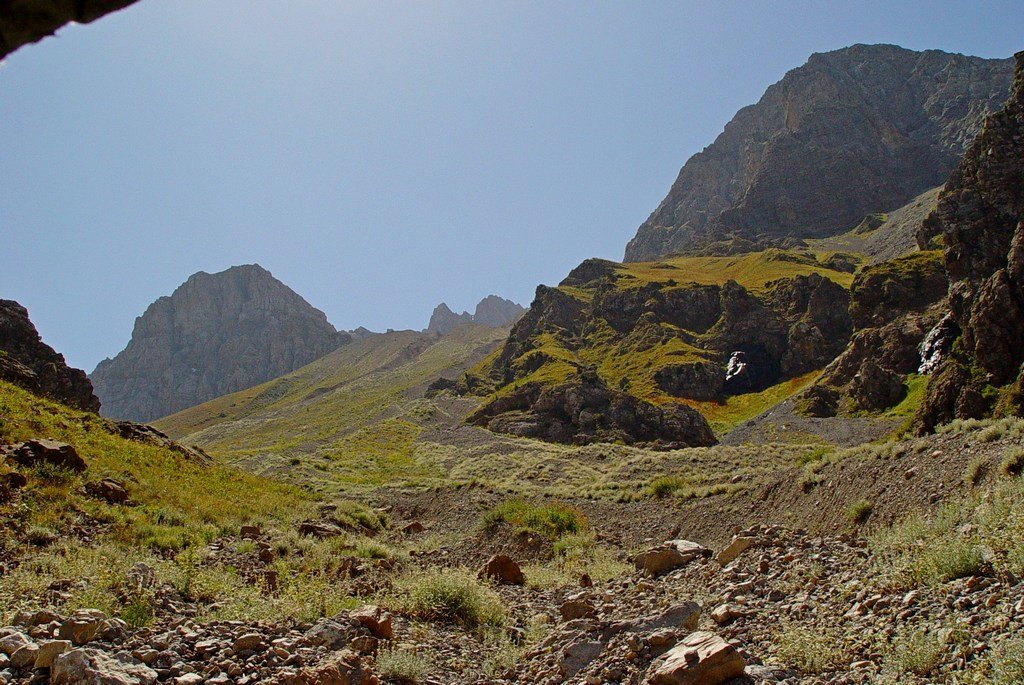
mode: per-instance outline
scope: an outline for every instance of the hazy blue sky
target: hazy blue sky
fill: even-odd
[[[626,242],[664,195],[685,159],[712,141],[732,115],[814,52],[878,41],[1000,58],[1023,48],[1024,2],[657,2],[343,2],[332,0],[145,0],[130,9],[16,52],[0,68],[0,295],[26,304],[46,341],[86,370],[125,346],[136,316],[192,273],[257,261],[319,308],[339,327],[423,328],[433,306],[443,300],[459,311],[492,292],[528,304],[537,283],[555,283],[586,256],[620,259]]]

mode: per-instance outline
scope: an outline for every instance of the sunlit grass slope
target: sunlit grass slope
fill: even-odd
[[[468,364],[481,359],[504,339],[508,330],[476,326],[462,326],[442,337],[410,331],[389,333],[354,342],[293,373],[245,391],[222,397],[157,421],[156,425],[170,434],[202,446],[220,459],[236,462],[253,471],[290,478],[296,482],[341,485],[356,487],[423,479],[442,474],[417,459],[412,445],[421,431],[435,426],[447,411],[443,404],[424,399],[426,386],[444,374],[455,377]]]
[[[44,437],[72,444],[89,465],[84,475],[50,469],[28,470],[29,483],[20,496],[0,506],[0,540],[10,545],[16,537],[35,536],[41,539],[60,534],[73,526],[95,524],[123,543],[158,549],[180,549],[192,543],[207,541],[229,531],[236,532],[240,524],[273,521],[291,521],[307,512],[311,505],[309,496],[299,490],[223,466],[196,464],[174,450],[121,438],[105,428],[105,420],[38,397],[8,383],[0,382],[0,443]],[[126,484],[136,507],[111,506],[82,492],[82,483],[110,477]]]

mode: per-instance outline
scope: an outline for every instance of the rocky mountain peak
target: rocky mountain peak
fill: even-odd
[[[240,390],[290,372],[337,348],[351,339],[348,333],[339,333],[318,310],[260,266],[253,264],[232,267],[217,274],[199,272],[191,276],[169,296],[160,297],[136,320],[130,343],[117,357],[101,362],[91,376],[107,415],[146,422],[230,392]]]
[[[836,235],[853,227],[868,213],[895,209],[943,182],[980,129],[986,114],[999,108],[1007,95],[1012,77],[1012,60],[983,59],[933,50],[918,52],[890,45],[858,45],[815,55],[767,89],[758,103],[741,109],[712,144],[687,161],[665,199],[640,228],[626,250],[626,261],[648,261],[667,254],[697,250],[730,238],[772,240]]]
[[[494,328],[508,326],[517,320],[526,310],[520,305],[510,300],[494,295],[488,295],[477,304],[474,313],[464,312],[457,314],[450,309],[446,303],[439,304],[433,311],[426,331],[441,334],[446,334],[458,326],[470,323],[475,323]]]

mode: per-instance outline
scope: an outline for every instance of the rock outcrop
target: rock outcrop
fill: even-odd
[[[723,402],[728,396],[761,391],[783,381],[824,367],[844,350],[853,330],[847,289],[833,278],[849,277],[819,262],[807,253],[772,251],[712,263],[685,261],[632,267],[602,260],[587,260],[556,287],[540,286],[529,310],[511,329],[508,339],[495,356],[462,377],[454,391],[482,395],[498,392],[471,420],[492,430],[562,442],[620,440],[631,442],[707,445],[706,427],[692,415],[686,401]],[[737,269],[748,277],[748,287],[730,279],[723,282],[688,282],[687,269]],[[606,426],[590,415],[598,405],[623,411]],[[796,266],[807,273],[760,282],[749,273],[791,273]]]
[[[949,356],[939,363],[931,379],[919,419],[919,427],[923,432],[954,418],[976,418],[992,412],[1024,414],[1021,368],[1024,355],[1024,212],[1024,52],[1017,53],[1016,73],[1011,95],[1004,108],[987,119],[983,129],[945,185],[936,211],[928,219],[921,241],[940,234],[946,245],[945,262],[950,281],[949,302],[953,322],[960,333]]]
[[[805,391],[801,405],[804,414],[817,417],[834,416],[840,411],[843,397],[853,402],[847,409],[879,412],[898,404],[905,395],[904,381],[909,374],[920,372],[923,363],[924,340],[942,319],[946,309],[947,281],[940,252],[932,250],[915,253],[867,267],[857,275],[851,288],[850,316],[855,329],[848,346],[825,370],[819,383]]]
[[[706,420],[696,410],[681,404],[654,405],[623,392],[609,390],[594,373],[585,373],[572,381],[549,387],[536,383],[529,383],[488,404],[469,418],[470,423],[484,426],[496,432],[566,444],[585,444],[593,442],[620,442],[662,449],[712,445],[717,442]]]
[[[78,409],[98,413],[101,401],[94,395],[92,384],[84,371],[68,367],[63,356],[42,341],[25,308],[12,300],[0,300],[0,379],[16,384],[30,391]]]
[[[288,373],[328,353],[352,339],[349,334],[336,331],[324,315],[258,265],[244,265],[215,274],[198,272],[168,296],[156,300],[136,322],[130,343],[117,357],[102,361],[91,375],[107,416],[145,422]]]
[[[493,295],[489,295],[479,302],[475,309],[475,313],[464,312],[457,314],[450,309],[446,303],[439,304],[433,311],[426,331],[444,335],[460,325],[474,323],[494,328],[509,326],[517,320],[526,310],[520,305],[510,300]]]
[[[1008,92],[1012,74],[1012,61],[984,59],[936,51],[917,52],[889,45],[856,45],[839,50],[812,55],[806,64],[789,72],[781,81],[768,88],[758,103],[740,110],[714,143],[688,160],[666,198],[642,226],[627,247],[625,261],[648,261],[667,254],[700,249],[714,242],[737,237],[745,240],[820,237],[844,232],[856,226],[867,213],[900,207],[922,192],[941,184],[977,133],[986,114],[998,108]]]
[[[138,0],[77,0],[73,2],[55,2],[51,0],[16,0],[18,1],[0,3],[0,60],[23,45],[36,42],[54,34],[58,29],[69,23],[87,24],[107,14],[125,8]]]

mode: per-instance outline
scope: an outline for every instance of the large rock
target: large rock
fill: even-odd
[[[758,103],[740,110],[714,143],[687,161],[668,194],[626,248],[626,261],[649,261],[666,254],[699,248],[734,235],[746,240],[819,237],[851,230],[868,213],[896,209],[929,188],[940,185],[981,127],[985,114],[999,107],[1009,88],[1013,64],[1008,60],[990,60],[935,51],[917,52],[888,45],[858,45],[812,56],[806,64],[789,72],[780,82],[768,88]]]
[[[136,662],[124,652],[111,655],[97,649],[87,648],[79,648],[64,653],[56,657],[52,663],[50,681],[54,685],[154,685],[157,681],[157,673],[145,665]]]
[[[72,445],[66,443],[45,439],[32,439],[4,447],[1,453],[22,466],[31,467],[41,464],[46,464],[80,473],[87,469],[87,464]]]
[[[104,416],[147,422],[225,394],[247,388],[290,372],[330,352],[352,339],[349,334],[336,331],[324,314],[258,265],[243,265],[213,275],[202,272],[193,275],[170,296],[157,299],[137,320],[128,346],[114,358],[102,361],[91,375],[97,395],[103,400]]]
[[[653,663],[650,669],[648,683],[652,685],[719,685],[731,679],[743,676],[746,663],[736,649],[719,636],[706,632],[694,632]]]
[[[358,654],[350,650],[342,650],[333,654],[320,664],[303,668],[296,673],[286,673],[267,682],[277,685],[378,685],[379,680],[362,660]]]
[[[952,354],[934,372],[918,420],[920,431],[932,430],[941,421],[987,414],[995,409],[985,398],[999,395],[999,412],[1024,414],[1021,367],[1024,357],[1024,213],[1024,52],[1017,54],[1016,74],[1010,97],[1003,109],[987,118],[984,128],[946,183],[936,210],[926,223],[919,240],[923,243],[930,241],[932,235],[941,234],[945,246],[946,268],[950,279],[949,302],[953,321],[961,332]]]
[[[478,573],[478,578],[492,580],[500,584],[521,585],[525,584],[525,577],[518,563],[508,556],[501,554],[495,554],[481,567]]]
[[[670,540],[659,546],[638,553],[633,559],[636,569],[648,576],[660,576],[682,567],[699,558],[711,556],[711,551],[696,543],[685,540]]]
[[[33,392],[78,409],[93,412],[100,411],[100,402],[93,392],[93,386],[84,371],[68,367],[63,356],[42,341],[25,308],[12,300],[0,300],[0,379],[13,383]],[[0,26],[4,10],[0,8]]]

